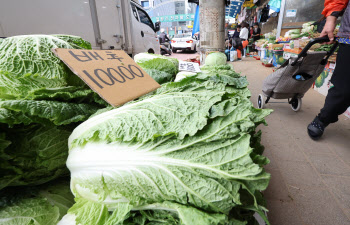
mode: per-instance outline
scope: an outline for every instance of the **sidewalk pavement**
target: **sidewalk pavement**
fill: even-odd
[[[293,111],[286,100],[277,100],[271,99],[271,102],[283,102],[281,103],[268,103],[265,108],[275,109],[273,113],[267,118],[268,127],[259,126],[263,133],[262,141],[265,147],[264,155],[268,157],[271,162],[265,169],[271,174],[271,181],[268,189],[264,192],[267,202],[269,211],[268,215],[271,225],[350,225],[350,120],[342,115],[338,123],[329,125],[326,130],[323,138],[318,141],[314,141],[309,138],[306,129],[307,125],[312,121],[324,104],[325,97],[316,91],[311,89],[307,93],[303,99],[302,109],[297,113]],[[246,58],[242,61],[233,63],[234,69],[247,77],[250,83],[249,88],[252,93],[251,99],[256,107],[257,96],[261,93],[262,84],[265,77],[272,73],[272,69],[263,67],[260,61],[250,58]]]

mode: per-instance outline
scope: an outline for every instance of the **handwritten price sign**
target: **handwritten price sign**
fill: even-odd
[[[69,49],[53,49],[53,52],[76,74],[92,89],[100,95],[104,99],[113,106],[118,106],[148,93],[160,87],[160,85],[155,81],[122,50],[91,50]]]

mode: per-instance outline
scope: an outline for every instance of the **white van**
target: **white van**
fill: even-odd
[[[156,53],[159,54],[160,50],[159,43],[156,32],[159,30],[159,23],[154,24],[149,16],[138,3],[133,0],[0,0],[0,37],[8,37],[17,35],[36,34],[66,34],[79,36],[91,43],[94,49],[121,49],[132,55],[142,52]]]

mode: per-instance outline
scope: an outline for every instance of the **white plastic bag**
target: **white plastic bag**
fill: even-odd
[[[231,49],[230,52],[230,61],[232,62],[237,60],[237,53],[236,49]]]

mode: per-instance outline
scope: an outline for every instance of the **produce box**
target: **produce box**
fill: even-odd
[[[293,49],[283,49],[285,53],[286,52],[287,52],[295,54],[300,54],[302,50],[303,49],[295,48]]]
[[[283,49],[282,51],[278,50],[273,50],[273,65],[276,67],[283,64],[283,63],[287,60],[283,58]]]
[[[271,44],[273,45],[269,45],[268,49],[271,50],[273,50],[275,48],[280,48],[278,47],[282,48],[285,46],[282,44]]]
[[[292,57],[297,57],[298,55],[299,54],[284,51],[283,56],[284,59],[286,60]]]
[[[270,50],[266,49],[266,53],[264,54],[266,54],[266,58],[270,60],[271,59],[273,58],[273,50]]]
[[[293,49],[294,48],[294,44],[288,43],[284,44],[283,47],[284,51],[286,49]]]
[[[294,48],[298,48],[302,49],[306,47],[306,46],[310,41],[310,39],[302,39],[298,40],[295,40],[294,43]]]

